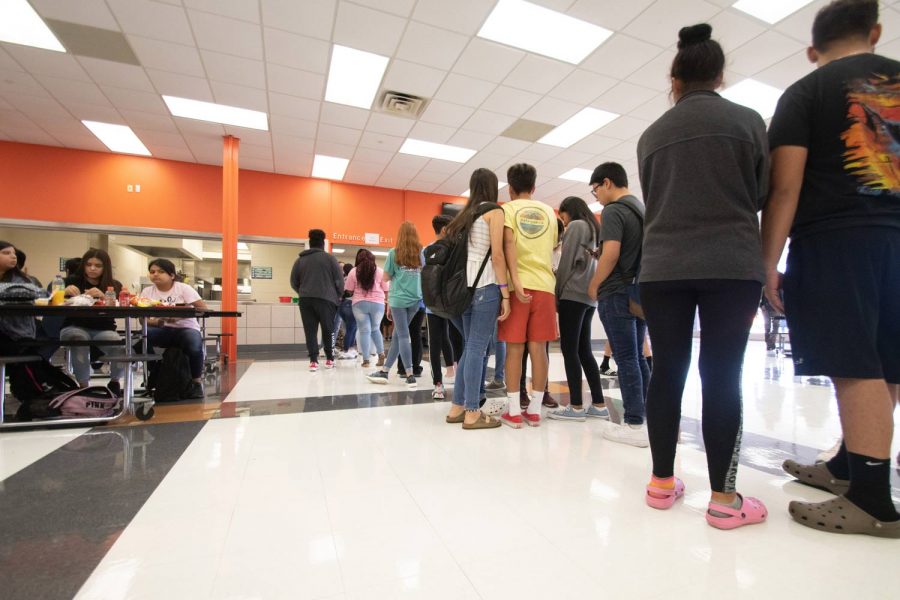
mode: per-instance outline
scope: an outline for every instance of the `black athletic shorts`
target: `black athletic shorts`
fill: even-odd
[[[882,227],[867,227],[832,231],[803,238],[791,242],[784,284],[784,299],[796,376],[824,375],[837,378],[886,379],[888,383],[900,384],[900,228]]]

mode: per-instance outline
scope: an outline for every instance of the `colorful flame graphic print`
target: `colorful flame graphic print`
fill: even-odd
[[[848,84],[849,117],[853,125],[841,135],[847,149],[844,155],[845,169],[860,182],[860,192],[871,195],[890,194],[900,194],[900,81],[896,78],[877,76],[867,81],[861,80]]]

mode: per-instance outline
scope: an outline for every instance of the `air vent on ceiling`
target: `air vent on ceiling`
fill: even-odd
[[[412,119],[417,119],[427,106],[428,100],[420,97],[405,93],[387,90],[382,94],[380,103],[381,111],[387,113]]]

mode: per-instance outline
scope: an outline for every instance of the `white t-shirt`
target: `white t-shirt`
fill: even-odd
[[[166,292],[162,292],[154,286],[145,287],[142,291],[140,296],[170,304],[192,304],[201,298],[199,294],[193,288],[182,282],[174,282],[172,288]],[[166,322],[164,326],[169,327],[194,329],[200,332],[200,327],[196,318],[187,318],[172,322]]]

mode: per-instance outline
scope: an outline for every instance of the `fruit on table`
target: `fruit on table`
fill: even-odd
[[[131,306],[144,308],[148,307],[157,306],[163,304],[158,300],[142,297],[134,296],[130,298],[130,302]]]

